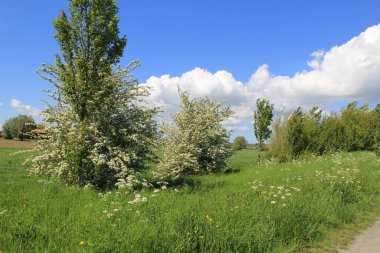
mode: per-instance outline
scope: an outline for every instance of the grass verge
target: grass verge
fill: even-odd
[[[100,194],[90,189],[84,189],[48,182],[43,178],[34,176],[29,177],[20,163],[27,154],[16,156],[9,156],[16,149],[0,149],[0,250],[4,252],[184,252],[298,252],[329,248],[328,241],[335,240],[341,232],[348,227],[362,224],[366,217],[371,217],[380,208],[380,163],[379,158],[368,152],[344,153],[324,156],[307,161],[278,164],[265,164],[257,165],[257,151],[242,151],[235,154],[232,159],[230,173],[189,178],[186,185],[180,188],[155,191],[145,191],[136,197],[119,190]]]

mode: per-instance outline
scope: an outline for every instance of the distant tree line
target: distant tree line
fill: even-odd
[[[358,102],[352,102],[339,112],[334,112],[323,115],[322,110],[317,107],[311,108],[308,113],[304,113],[300,107],[295,110],[289,117],[279,117],[274,121],[273,126],[274,133],[269,142],[268,156],[278,159],[280,161],[285,161],[309,154],[320,155],[327,152],[344,151],[357,151],[364,150],[375,151],[378,155],[380,152],[380,104],[377,105],[375,109],[371,110],[367,104],[360,106]]]

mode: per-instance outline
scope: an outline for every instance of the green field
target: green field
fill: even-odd
[[[267,164],[257,165],[257,151],[241,151],[233,156],[229,174],[201,176],[189,178],[185,186],[177,189],[168,189],[157,192],[147,191],[141,193],[141,199],[146,196],[147,202],[128,203],[135,197],[116,190],[111,193],[100,194],[94,190],[63,186],[57,183],[48,183],[44,178],[27,175],[26,168],[21,164],[26,155],[9,155],[17,149],[0,149],[0,252],[6,253],[11,252],[298,252],[327,246],[326,241],[336,240],[337,235],[351,224],[363,224],[366,217],[372,217],[380,207],[380,159],[368,152],[347,153],[328,155],[306,161],[280,164]]]

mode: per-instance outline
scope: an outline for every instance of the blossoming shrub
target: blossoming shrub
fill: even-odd
[[[198,98],[190,100],[188,93],[179,91],[181,101],[180,103],[181,111],[172,114],[173,124],[163,124],[164,141],[163,139],[163,149],[164,159],[159,165],[156,174],[159,179],[171,181],[176,180],[188,174],[200,174],[219,171],[225,167],[228,162],[228,158],[232,155],[232,150],[228,147],[230,132],[223,128],[221,123],[232,115],[232,111],[228,107],[224,108],[222,102],[216,103],[207,98]]]
[[[82,186],[89,185],[99,188],[111,188],[115,186],[132,188],[136,185],[141,183],[140,173],[145,167],[144,162],[149,153],[156,135],[156,123],[151,119],[156,113],[156,109],[148,109],[139,104],[138,99],[146,95],[147,91],[137,86],[137,82],[132,80],[124,81],[121,78],[128,74],[127,70],[121,70],[112,79],[117,89],[108,99],[103,101],[104,107],[99,112],[94,111],[90,118],[84,122],[80,121],[78,117],[64,100],[58,99],[56,105],[51,105],[44,111],[45,121],[52,123],[47,129],[49,139],[40,141],[35,149],[35,156],[30,159],[32,173],[40,173],[49,175],[52,179],[60,179],[66,183]]]
[[[70,0],[69,15],[64,12],[54,21],[54,25],[57,30],[56,39],[61,48],[61,55],[56,55],[56,65],[45,64],[39,74],[54,85],[55,91],[49,91],[49,95],[55,102],[44,111],[45,121],[49,123],[47,130],[49,140],[41,141],[34,152],[35,156],[30,160],[32,167],[30,172],[46,174],[55,179],[61,179],[64,183],[82,186],[89,185],[98,188],[126,187],[131,188],[143,181],[139,179],[141,170],[145,168],[144,161],[149,153],[156,135],[156,124],[153,118],[156,114],[156,108],[151,109],[144,107],[143,98],[149,94],[147,87],[141,87],[133,77],[131,71],[138,66],[138,62],[133,62],[124,69],[118,66],[121,57],[126,43],[125,37],[119,37],[117,10],[116,0]]]

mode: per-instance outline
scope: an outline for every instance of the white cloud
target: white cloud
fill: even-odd
[[[191,92],[192,97],[207,96],[216,100],[225,100],[236,113],[234,117],[225,123],[230,128],[244,130],[241,128],[243,123],[250,123],[257,98],[265,98],[273,102],[278,111],[288,111],[300,106],[308,107],[316,105],[321,106],[337,101],[356,100],[363,102],[379,102],[380,94],[380,24],[369,28],[343,45],[333,47],[327,51],[319,50],[311,54],[312,59],[306,62],[311,69],[301,71],[292,76],[271,75],[268,65],[262,64],[252,75],[248,82],[244,83],[235,79],[232,74],[225,70],[220,70],[213,74],[201,68],[196,68],[177,77],[166,75],[159,77],[151,76],[144,84],[152,87],[152,93],[148,101],[157,106],[162,106],[166,112],[172,112],[178,110],[178,102],[177,85],[183,90]]]
[[[41,114],[41,110],[37,108],[30,106],[32,105],[27,105],[23,104],[20,100],[14,99],[12,99],[11,102],[11,107],[18,111],[19,112],[23,114],[34,116],[38,116]]]
[[[235,130],[246,132],[244,131],[249,131],[249,127],[245,126],[228,126],[228,125],[224,127],[228,130],[237,131]]]
[[[4,104],[0,102],[0,109],[3,105]]]
[[[314,69],[319,69],[321,66],[322,60],[325,54],[326,53],[322,50],[317,50],[319,51],[316,51],[311,54],[312,58],[313,59],[307,62],[308,66]]]

